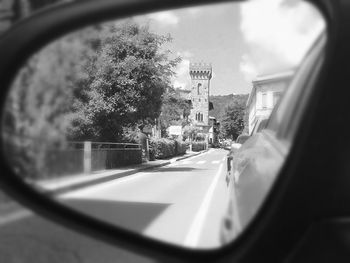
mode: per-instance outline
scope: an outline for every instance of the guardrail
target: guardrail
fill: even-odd
[[[67,148],[59,150],[50,150],[47,155],[47,166],[50,170],[50,174],[54,174],[58,175],[68,173],[78,173],[83,172],[87,174],[94,171],[117,168],[118,167],[134,164],[138,164],[142,162],[142,149],[140,144],[124,143],[94,142],[89,141],[81,142],[71,141],[67,143]]]
[[[94,171],[115,168],[123,166],[142,163],[142,156],[146,149],[142,148],[141,144],[129,143],[96,142],[88,141],[61,141],[58,143],[35,136],[33,137],[17,134],[9,130],[4,129],[2,133],[4,144],[4,150],[8,153],[8,157],[14,168],[23,176],[48,178],[57,176],[81,173],[90,173]]]

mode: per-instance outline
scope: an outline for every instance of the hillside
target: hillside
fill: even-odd
[[[209,115],[215,117],[220,122],[225,114],[225,109],[230,105],[237,103],[241,103],[243,102],[245,104],[248,98],[249,94],[239,94],[235,95],[231,94],[229,95],[222,95],[210,96],[209,99],[213,104],[214,109],[209,112]]]

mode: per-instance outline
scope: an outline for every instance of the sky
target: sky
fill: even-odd
[[[213,73],[210,95],[221,95],[249,93],[252,87],[252,80],[258,76],[266,74],[270,74],[296,68],[315,39],[325,28],[325,21],[316,8],[308,3],[297,0],[254,0],[248,2],[219,4],[164,11],[135,17],[136,22],[149,24],[151,31],[163,35],[170,34],[173,40],[163,48],[172,50],[172,56],[181,56],[182,60],[175,70],[176,75],[172,80],[172,84],[183,89],[190,89],[189,62],[201,62],[212,63]]]

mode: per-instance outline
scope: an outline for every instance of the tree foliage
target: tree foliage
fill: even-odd
[[[238,103],[239,104],[245,104],[248,98],[248,94],[231,94],[227,95],[211,95],[209,99],[212,104],[213,104],[213,108],[210,112],[210,116],[214,116],[220,123],[226,115],[225,112],[227,108],[228,107]]]
[[[18,150],[21,154],[21,162],[27,163],[26,167],[35,165],[36,169],[27,169],[32,171],[37,170],[44,172],[44,159],[46,151],[54,146],[59,147],[65,143],[66,132],[73,114],[74,90],[76,86],[75,84],[81,70],[80,65],[75,61],[81,61],[83,48],[82,43],[75,38],[69,36],[64,39],[54,42],[32,57],[19,73],[11,88],[10,92],[7,99],[4,118],[4,128],[3,133],[7,138],[7,142],[13,145],[9,148],[13,151]]]
[[[225,112],[225,116],[222,121],[221,124],[221,130],[226,138],[230,138],[234,140],[241,134],[244,128],[245,124],[244,117],[245,119],[245,104],[241,104],[237,103],[233,105],[226,108]]]
[[[200,128],[196,126],[188,125],[184,127],[183,132],[183,138],[184,140],[189,139],[192,141],[199,141],[204,140],[203,138],[203,134],[201,132]]]
[[[142,27],[130,20],[118,26],[111,24],[103,28],[98,37],[99,43],[96,51],[90,59],[90,63],[87,67],[88,77],[85,81],[85,87],[75,104],[79,117],[74,120],[73,127],[71,131],[73,138],[99,140],[116,141],[121,136],[123,127],[132,124],[145,124],[152,123],[160,115],[163,94],[170,85],[170,78],[174,73],[172,69],[177,65],[179,59],[169,59],[169,52],[160,50],[163,44],[171,40],[169,36],[160,36],[149,31],[148,27]]]
[[[163,94],[170,85],[170,80],[175,66],[179,59],[169,59],[169,51],[162,50],[162,45],[170,40],[170,36],[160,36],[150,32],[147,27],[142,27],[131,21],[127,21],[120,24],[110,23],[106,25],[92,27],[67,36],[54,42],[40,51],[30,59],[17,76],[8,95],[5,112],[3,133],[14,156],[19,156],[16,167],[32,171],[34,177],[37,171],[43,172],[45,164],[45,155],[47,151],[65,144],[67,139],[72,140],[86,140],[117,141],[127,138],[122,133],[136,125],[151,123],[160,116]],[[32,168],[28,166],[37,166]]]
[[[188,118],[190,114],[191,108],[191,103],[187,100],[182,97],[180,93],[180,90],[172,88],[168,88],[164,94],[162,100],[162,104],[160,117],[159,117],[162,134],[164,134],[167,128],[172,125],[179,125],[184,127],[190,123]]]

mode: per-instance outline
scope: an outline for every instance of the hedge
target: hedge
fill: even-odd
[[[177,140],[176,139],[175,144],[176,150],[175,148],[176,155],[180,155],[185,154],[187,149],[187,145],[186,143],[179,140]]]
[[[187,149],[186,143],[178,140],[173,140],[165,138],[162,138],[158,139],[151,139],[150,144],[151,148],[150,152],[150,156],[151,156],[158,159],[163,159],[183,154],[187,153],[186,152],[186,147]]]
[[[192,142],[192,151],[197,151],[195,152],[201,151],[206,149],[206,142]]]

